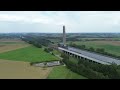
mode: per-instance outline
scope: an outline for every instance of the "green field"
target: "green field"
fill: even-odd
[[[49,73],[48,79],[88,79],[83,76],[79,75],[76,73],[75,73],[68,69],[64,66],[58,66],[54,67],[50,74]]]
[[[86,45],[87,48],[93,47],[94,48],[104,48],[105,50],[106,51],[112,54],[114,54],[120,56],[120,46],[113,45],[111,44],[97,43],[93,41],[84,41],[86,42],[82,41],[75,41],[74,43],[78,45]]]
[[[56,55],[61,55],[61,53],[59,51],[55,50],[53,50],[53,53]]]
[[[33,62],[40,62],[47,61],[56,60],[60,60],[58,58],[50,54],[43,51],[43,49],[37,48],[33,46],[28,46],[30,47],[27,47],[15,50],[6,52],[0,54],[0,59],[12,60],[16,61],[20,61]]]

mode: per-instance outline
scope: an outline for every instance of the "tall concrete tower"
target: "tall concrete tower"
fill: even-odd
[[[65,26],[63,26],[63,43],[65,47],[66,45],[66,35],[65,30]]]

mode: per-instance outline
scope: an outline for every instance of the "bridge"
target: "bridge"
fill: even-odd
[[[84,50],[79,49],[72,47],[62,48],[64,47],[58,47],[58,49],[66,54],[67,54],[74,57],[78,59],[88,60],[90,62],[101,64],[111,65],[113,63],[119,65],[120,65],[120,60],[118,59],[113,58],[103,55],[96,53],[91,52]]]
[[[63,26],[63,43],[60,43],[58,46],[58,50],[60,50],[65,53],[78,59],[89,60],[87,61],[92,62],[100,64],[104,64],[111,65],[113,63],[119,65],[120,65],[120,60],[115,58],[110,57],[96,53],[91,52],[84,50],[79,49],[72,47],[67,46],[66,43],[66,37],[65,30],[65,26]]]

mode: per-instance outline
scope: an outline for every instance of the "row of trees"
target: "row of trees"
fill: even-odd
[[[42,48],[42,46],[47,46],[52,42],[46,39],[41,37],[42,38],[35,36],[36,37],[30,36],[25,36],[21,38],[22,40],[37,47],[40,48]],[[48,47],[44,48],[44,51],[48,53],[51,53],[53,56],[54,54],[52,51],[54,50],[51,48],[46,48]]]
[[[80,45],[72,44],[71,42],[70,46],[81,49],[89,51],[98,53],[109,56],[116,58],[119,58],[120,60],[120,56],[117,56],[117,55],[106,52],[104,48],[96,48],[96,49],[92,47],[88,48],[87,49],[86,45]]]
[[[89,60],[85,60],[79,59],[80,60],[74,59],[70,59],[73,57],[70,57],[64,54],[60,55],[64,58],[63,61],[70,70],[72,70],[72,71],[84,76],[90,79],[120,79],[120,66],[118,66],[114,64],[110,65],[106,65],[94,63],[87,61]],[[74,60],[78,61],[75,63]]]
[[[45,48],[44,51],[49,53],[53,51],[53,49],[51,48]]]
[[[40,48],[42,48],[42,44],[44,46],[48,46],[51,42],[48,40],[40,37],[34,36],[25,36],[21,38],[22,40],[30,44],[32,44],[37,47]]]
[[[22,38],[22,40],[26,42],[35,46],[39,48],[42,48],[42,45],[36,41],[33,41],[35,40],[28,38],[30,39],[26,38]]]

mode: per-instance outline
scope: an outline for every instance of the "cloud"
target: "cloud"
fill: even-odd
[[[119,30],[120,24],[120,12],[118,11],[0,11],[0,22],[6,22],[6,25],[8,22],[12,22],[17,23],[16,29],[20,24],[21,23],[25,23],[22,26],[24,27],[26,24],[28,30],[29,29],[29,24],[32,29],[32,25],[38,32],[40,28],[45,29],[46,32],[57,32],[56,29],[56,28],[60,30],[58,30],[59,32],[62,28],[57,28],[57,26],[59,27],[63,25],[66,25],[66,28],[67,32],[120,32]],[[35,30],[30,29],[30,30],[27,31],[32,31],[34,32]],[[11,29],[13,28],[12,26]],[[36,25],[36,29],[35,27]],[[9,25],[8,26],[9,28]],[[49,28],[46,28],[47,27]]]

